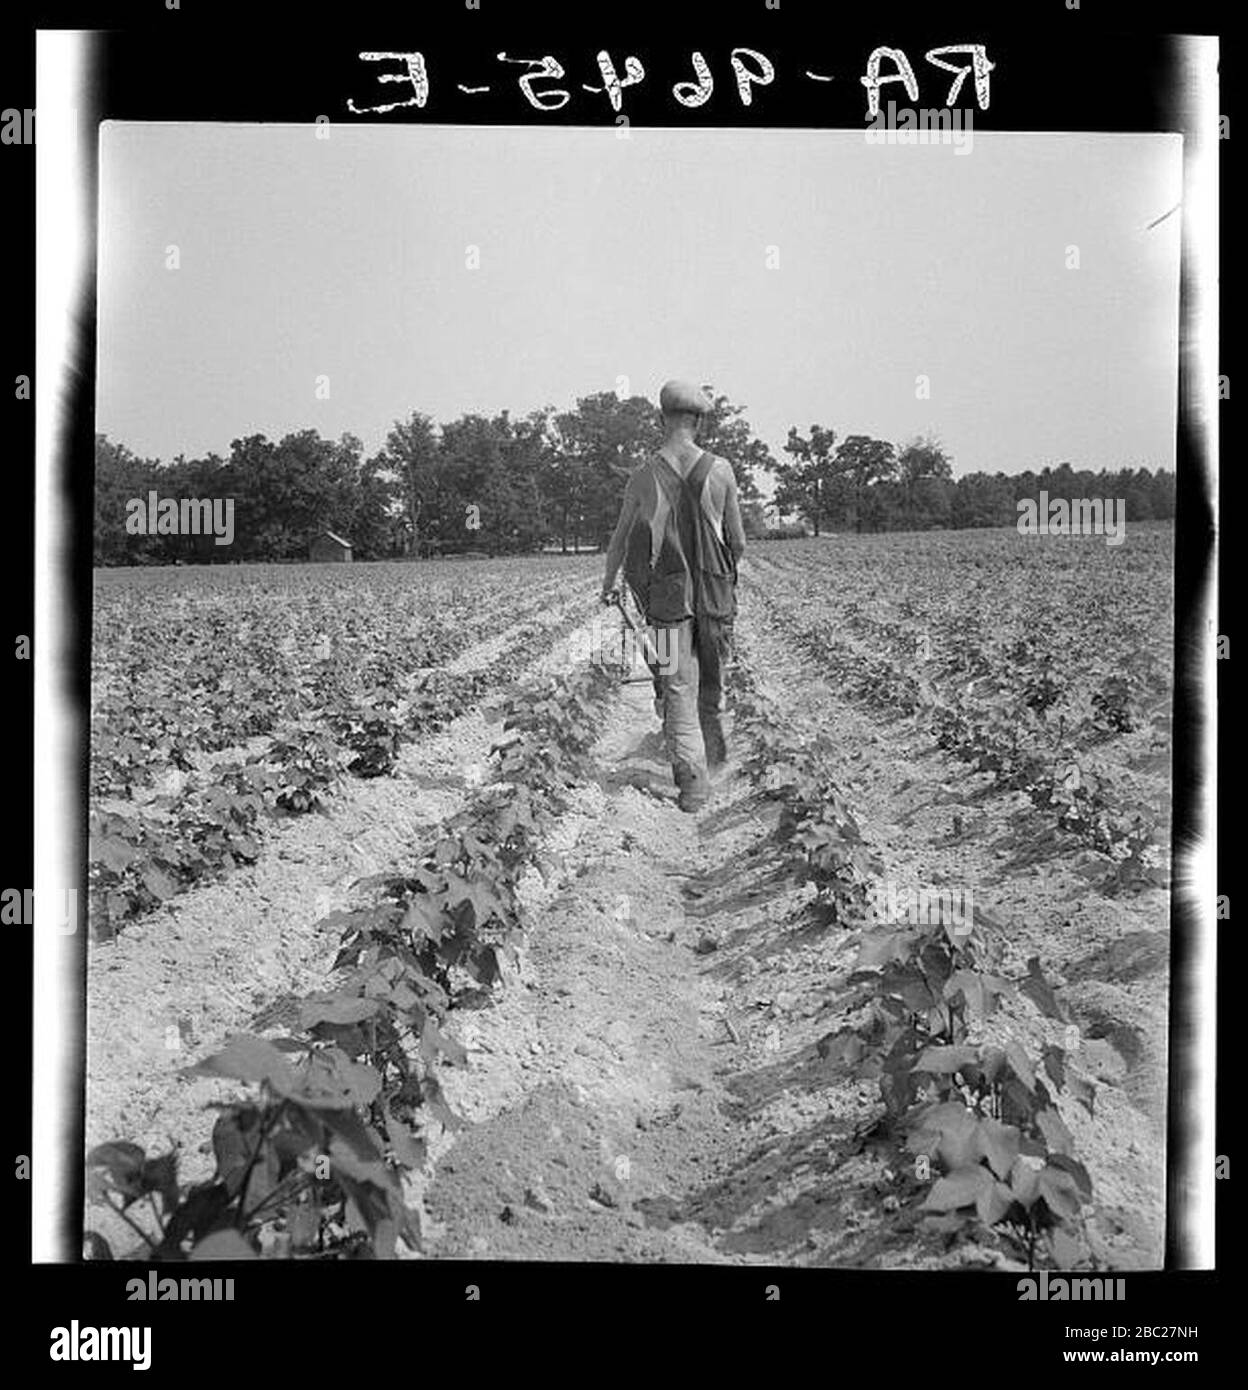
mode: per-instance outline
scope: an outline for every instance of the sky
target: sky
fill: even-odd
[[[605,390],[656,399],[669,376],[709,383],[745,408],[751,425],[779,456],[790,426],[869,434],[899,444],[924,433],[941,439],[957,474],[1018,470],[1068,460],[1076,467],[1174,467],[1180,215],[1146,228],[1181,200],[1181,142],[1177,136],[975,133],[969,154],[950,147],[868,146],[863,131],[680,130],[539,128],[336,125],[320,140],[309,125],[107,123],[101,128],[97,429],[145,458],[226,454],[234,438],[315,428],[328,438],[351,432],[373,453],[395,421],[418,409],[440,422],[468,412],[519,414]]]

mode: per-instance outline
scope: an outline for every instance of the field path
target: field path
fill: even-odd
[[[561,886],[531,896],[534,927],[525,977],[486,1009],[458,1017],[458,1034],[470,1049],[470,1068],[446,1076],[447,1099],[472,1124],[440,1159],[425,1202],[431,1253],[443,1256],[700,1261],[723,1259],[699,1223],[666,1208],[695,1181],[712,1181],[736,1156],[734,1127],[723,1112],[724,989],[699,970],[699,926],[685,911],[689,886],[711,861],[695,820],[677,811],[667,769],[661,760],[648,686],[627,686],[599,746],[602,784],[582,788],[561,828],[567,844]]]

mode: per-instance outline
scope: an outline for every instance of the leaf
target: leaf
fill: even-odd
[[[434,1076],[427,1076],[422,1083],[422,1100],[432,1116],[445,1126],[448,1131],[463,1130],[468,1123],[455,1113],[445,1099],[439,1083]]]
[[[1037,1138],[1023,1132],[1020,1139],[1020,1151],[1022,1155],[1043,1160],[1048,1157],[1049,1150],[1042,1138]]]
[[[352,1061],[337,1046],[314,1053],[294,1088],[288,1094],[290,1099],[316,1109],[342,1109],[370,1104],[381,1089],[381,1076],[372,1066]]]
[[[107,1173],[113,1188],[127,1198],[127,1203],[143,1195],[144,1189],[141,1178],[142,1170],[146,1160],[146,1152],[136,1144],[122,1141],[101,1144],[92,1149],[87,1157],[87,1167],[103,1169]]]
[[[479,985],[490,989],[502,976],[497,947],[492,944],[481,948],[474,954],[470,954],[463,963],[468,972]]]
[[[1019,991],[1032,1000],[1046,1017],[1063,1021],[1069,1021],[1069,1011],[1058,999],[1054,989],[1043,973],[1038,956],[1032,956],[1028,961],[1028,977],[1019,984]]]
[[[959,1167],[937,1181],[922,1204],[922,1210],[945,1212],[976,1204],[982,1192],[992,1190],[993,1180],[991,1173],[981,1165]]]
[[[943,932],[949,943],[955,950],[965,947],[970,940],[970,929],[964,921],[956,920],[952,913],[946,913],[942,911],[941,915]]]
[[[1004,1051],[997,1047],[987,1047],[982,1051],[979,1063],[979,1069],[984,1081],[988,1085],[994,1084],[1006,1059]]]
[[[985,1225],[992,1226],[1003,1219],[1013,1204],[1015,1198],[1010,1188],[1000,1181],[995,1181],[981,1189],[976,1199],[976,1207],[979,1218]]]
[[[1053,1154],[1048,1161],[1049,1166],[1070,1174],[1082,1198],[1090,1202],[1092,1198],[1092,1181],[1086,1168],[1074,1158],[1065,1154]]]
[[[1010,1172],[1010,1188],[1015,1198],[1026,1208],[1030,1208],[1039,1194],[1038,1171],[1021,1157],[1016,1158]]]
[[[1070,1270],[1076,1268],[1084,1257],[1084,1250],[1079,1241],[1066,1231],[1059,1227],[1052,1230],[1049,1235],[1049,1242],[1055,1267],[1060,1270]]]
[[[1096,1089],[1093,1084],[1069,1071],[1067,1074],[1066,1087],[1069,1093],[1087,1112],[1089,1116],[1094,1116],[1094,1110]]]
[[[930,1013],[935,1009],[937,1001],[926,980],[918,970],[907,967],[901,970],[890,970],[887,974],[887,987],[897,993],[912,1013],[919,1014]]]
[[[1037,1179],[1039,1194],[1056,1215],[1072,1220],[1078,1216],[1081,1200],[1074,1178],[1069,1174],[1047,1164],[1040,1172]]]
[[[399,1226],[393,1218],[384,1217],[376,1223],[373,1232],[373,1249],[375,1258],[383,1260],[394,1258],[399,1230]]]
[[[395,1181],[392,1171],[388,1168],[379,1152],[376,1158],[362,1158],[351,1146],[336,1136],[330,1141],[328,1156],[335,1174],[344,1175],[360,1183],[366,1183],[385,1189]]]
[[[238,1231],[233,1229],[226,1229],[209,1235],[195,1245],[188,1258],[193,1261],[257,1259],[256,1253]]]
[[[117,836],[102,836],[97,840],[93,839],[89,852],[90,859],[102,863],[116,874],[121,874],[138,857],[132,847],[124,840]]]
[[[975,1135],[977,1148],[998,1178],[1004,1179],[1008,1177],[1019,1154],[1020,1132],[1013,1126],[1003,1124],[991,1118],[980,1118]]]
[[[1027,1133],[1034,1124],[1034,1117],[1039,1108],[1043,1108],[1036,1097],[1010,1069],[1003,1080],[999,1083],[1000,1113],[1004,1122],[1019,1125],[1027,1143]]]
[[[863,933],[860,951],[853,970],[878,970],[892,961],[905,959],[910,938],[909,932],[882,928]]]
[[[300,1026],[306,1029],[321,1023],[348,1025],[373,1016],[378,1012],[379,1004],[375,999],[348,996],[331,992],[309,995],[300,1004]]]
[[[1053,1045],[1046,1045],[1043,1054],[1043,1064],[1045,1072],[1057,1087],[1063,1087],[1066,1072],[1065,1064],[1066,1056],[1064,1049]]]
[[[393,1258],[398,1234],[410,1234],[413,1229],[411,1219],[403,1204],[402,1192],[394,1175],[384,1164],[362,1164],[345,1148],[336,1142],[331,1144],[330,1157],[336,1179],[347,1195],[346,1213],[349,1226],[369,1232],[375,1257],[381,1259]]]
[[[1024,1049],[1016,1040],[1011,1039],[1005,1046],[1005,1055],[1016,1075],[1029,1092],[1035,1090],[1036,1080],[1033,1066]]]
[[[962,969],[955,972],[946,983],[943,991],[945,999],[952,999],[960,992],[972,1014],[981,1017],[989,1017],[995,1010],[999,997],[1011,988],[1008,981],[981,971]]]
[[[111,1260],[115,1258],[110,1244],[105,1238],[95,1231],[88,1229],[84,1231],[83,1258],[88,1261],[101,1260]]]
[[[164,1213],[169,1214],[176,1208],[179,1198],[179,1188],[177,1180],[177,1158],[176,1149],[154,1159],[147,1160],[143,1165],[140,1178],[144,1191],[154,1191],[160,1195]]]
[[[951,1074],[961,1071],[964,1067],[977,1061],[978,1057],[978,1048],[971,1046],[938,1046],[925,1048],[911,1069],[936,1074]]]
[[[976,1140],[977,1120],[974,1114],[958,1100],[938,1103],[922,1115],[906,1144],[912,1151],[936,1154],[945,1168],[950,1171],[973,1164],[978,1156]]]
[[[409,1168],[421,1168],[425,1162],[427,1152],[425,1144],[414,1135],[409,1127],[387,1110],[385,1120],[387,1138],[395,1156],[401,1164]]]
[[[816,1043],[816,1051],[821,1058],[829,1062],[853,1065],[860,1061],[867,1051],[867,1045],[853,1029],[846,1028],[837,1032],[827,1034]]]
[[[504,966],[508,967],[507,972],[513,975],[519,972],[520,964],[519,955],[514,945],[509,941],[505,940],[493,944],[490,949],[493,955],[495,966],[499,979],[504,979]]]
[[[231,1197],[236,1195],[241,1184],[242,1176],[251,1161],[260,1129],[260,1111],[255,1105],[229,1106],[218,1118],[213,1127],[211,1139],[216,1165],[216,1179],[224,1186]]]
[[[497,890],[479,875],[467,881],[454,873],[448,876],[447,903],[453,908],[464,902],[471,903],[474,915],[474,925],[480,926],[493,917],[503,918],[505,914],[504,903]]]
[[[365,1124],[352,1109],[325,1110],[319,1117],[324,1122],[324,1129],[330,1132],[351,1148],[352,1152],[363,1162],[381,1162],[384,1156],[384,1144],[375,1130],[370,1126]]]
[[[1069,1155],[1074,1147],[1073,1137],[1055,1108],[1049,1106],[1036,1114],[1036,1123],[1048,1146],[1051,1153]]]
[[[156,865],[149,865],[144,871],[141,877],[144,885],[153,896],[162,901],[177,894],[179,890],[176,880]]]
[[[220,1181],[190,1189],[174,1212],[166,1228],[162,1249],[169,1251],[173,1258],[179,1258],[184,1242],[202,1233],[208,1233],[228,1223],[227,1213],[232,1198]]]
[[[418,894],[413,898],[401,923],[401,930],[411,933],[417,943],[427,940],[435,944],[441,943],[447,927],[446,916],[440,905],[433,901],[430,894]]]
[[[201,1061],[188,1069],[192,1073],[221,1076],[252,1083],[266,1082],[282,1095],[289,1094],[295,1086],[295,1074],[285,1057],[267,1041],[254,1035],[238,1034],[230,1038],[222,1052]]]

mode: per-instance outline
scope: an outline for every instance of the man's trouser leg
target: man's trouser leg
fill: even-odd
[[[699,666],[698,713],[707,766],[712,773],[726,762],[727,751],[722,719],[724,707],[724,675],[732,654],[733,623],[731,619],[703,618],[696,623],[695,646]]]
[[[698,657],[694,642],[692,619],[676,624],[655,625],[653,629],[655,644],[660,661],[656,671],[657,684],[662,693],[664,734],[667,753],[672,764],[674,778],[680,791],[679,803],[682,810],[695,810],[706,801],[708,784],[703,742],[698,721]]]

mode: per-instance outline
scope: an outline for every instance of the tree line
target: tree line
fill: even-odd
[[[816,535],[829,530],[865,532],[1012,526],[1018,521],[1018,501],[1047,493],[1049,499],[1123,499],[1128,521],[1173,519],[1175,506],[1175,474],[1164,470],[1154,473],[1143,467],[1076,471],[1069,462],[1014,474],[976,472],[953,479],[952,462],[938,440],[918,437],[902,447],[863,435],[849,435],[838,443],[835,431],[814,424],[806,437],[791,427],[785,447],[791,461],[777,464],[773,505],[782,513],[795,515]]]
[[[259,433],[232,441],[228,457],[145,459],[102,434],[95,438],[94,560],[98,565],[304,560],[313,538],[326,528],[349,540],[359,560],[473,551],[498,554],[602,547],[613,530],[627,476],[661,444],[661,420],[649,400],[606,392],[582,397],[569,412],[546,407],[524,416],[469,414],[440,425],[419,411],[394,424],[380,448],[367,458],[361,440],[347,433],[335,442],[308,428],[274,441]],[[915,439],[898,451],[891,443],[813,426],[806,437],[791,428],[781,461],[754,433],[741,406],[710,390],[714,407],[699,438],[703,446],[731,461],[737,479],[747,536],[1012,525],[1019,497],[1125,497],[1131,521],[1174,516],[1174,474],[1125,469],[1116,473],[1075,471],[1068,465],[1013,476],[974,474],[953,480],[951,461],[935,439]],[[234,540],[216,547],[211,536],[139,533],[127,527],[128,503],[155,491],[161,499],[234,498]],[[774,500],[765,504],[758,485],[766,474],[775,479]]]

